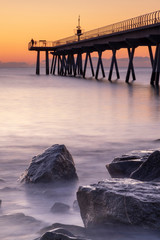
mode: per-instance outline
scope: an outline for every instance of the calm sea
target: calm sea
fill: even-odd
[[[150,79],[151,69],[147,68],[137,68],[136,71],[137,80],[129,84],[125,84],[125,77],[126,69],[120,69],[121,79],[111,83],[106,80],[101,81],[97,81],[90,78],[86,79],[79,78],[52,76],[46,76],[42,71],[42,75],[36,77],[34,68],[28,69],[0,69],[0,198],[2,201],[2,205],[0,209],[0,239],[5,240],[32,240],[38,235],[37,232],[42,226],[51,224],[57,222],[72,224],[83,225],[81,218],[78,212],[74,211],[72,207],[73,202],[76,198],[76,191],[79,185],[90,184],[109,177],[105,164],[111,162],[113,158],[131,151],[142,150],[155,149],[159,148],[160,143],[154,140],[160,139],[160,100],[159,91],[151,87],[149,83]],[[41,153],[53,144],[65,144],[72,155],[74,159],[79,179],[78,185],[68,188],[43,189],[36,187],[23,187],[18,181],[20,176],[28,166],[33,156]],[[70,205],[71,209],[69,213],[65,215],[56,215],[50,212],[50,209],[56,201],[64,202]]]

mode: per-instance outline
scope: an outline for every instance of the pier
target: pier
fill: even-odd
[[[112,79],[113,71],[115,68],[117,80],[120,78],[116,55],[117,51],[121,49],[127,49],[129,61],[126,73],[126,83],[129,83],[130,79],[136,80],[133,62],[136,47],[145,46],[148,48],[151,63],[152,71],[150,80],[150,84],[157,86],[159,85],[160,66],[160,10],[143,15],[93,30],[82,33],[80,25],[80,18],[77,28],[77,33],[70,37],[51,42],[46,40],[32,41],[29,43],[28,48],[31,51],[37,51],[36,74],[40,75],[40,52],[45,50],[46,60],[46,75],[52,74],[53,75],[57,74],[63,76],[80,76],[85,78],[88,61],[91,69],[92,77],[99,79],[100,70],[104,79],[106,76],[102,58],[102,53],[107,50],[112,51],[112,58],[108,78],[110,82]],[[93,68],[91,53],[96,52],[98,53],[98,60],[96,69]],[[52,62],[49,69],[49,52],[52,56]],[[82,54],[85,54],[85,58],[83,62],[82,58]],[[153,47],[155,47],[155,54],[153,54]]]

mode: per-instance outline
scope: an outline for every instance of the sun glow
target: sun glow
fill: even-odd
[[[136,0],[133,2],[129,2],[126,0],[118,1],[118,0],[109,3],[104,0],[96,1],[98,0],[90,0],[86,1],[82,0],[75,1],[69,0],[62,3],[55,1],[48,0],[44,1],[33,1],[29,0],[24,2],[19,0],[11,1],[12,0],[7,0],[1,3],[0,15],[1,21],[0,55],[0,61],[6,62],[11,61],[19,62],[19,61],[31,63],[35,63],[35,54],[28,51],[28,43],[32,37],[37,40],[44,39],[49,41],[53,41],[59,39],[69,36],[74,35],[74,29],[76,28],[78,15],[81,14],[81,22],[82,28],[86,31],[121,21],[126,19],[157,10],[159,0],[155,0],[151,1],[147,0],[145,2]],[[135,55],[144,56],[149,55],[145,48],[138,48]],[[123,57],[127,56],[124,50],[116,56]],[[145,5],[145,11],[144,8],[144,3]]]

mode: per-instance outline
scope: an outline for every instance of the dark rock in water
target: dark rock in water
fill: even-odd
[[[65,229],[61,228],[57,228],[53,231],[56,233],[60,233],[66,235],[70,237],[75,237],[72,233]]]
[[[40,234],[43,234],[48,231],[57,231],[57,229],[64,229],[62,230],[67,231],[71,233],[75,236],[81,236],[82,238],[86,236],[86,229],[83,227],[78,226],[74,225],[68,225],[59,223],[55,223],[51,225],[51,226],[43,228],[42,230],[41,228]]]
[[[77,193],[77,197],[80,208],[80,211],[85,227],[90,228],[88,227],[104,226],[113,224],[120,224],[128,226],[137,226],[146,228],[151,229],[160,229],[160,183],[144,182],[140,182],[135,180],[129,179],[119,179],[111,181],[104,181],[88,186],[84,186],[80,187]]]
[[[144,161],[138,160],[131,160],[123,161],[122,160],[115,162],[115,161],[111,163],[106,165],[106,167],[108,171],[111,176],[111,177],[118,178],[128,178],[132,172],[136,170],[143,162]]]
[[[45,152],[40,155],[36,156],[32,158],[32,161],[29,167],[22,176],[21,178],[21,182],[30,183],[36,183],[51,182],[71,180],[75,180],[78,179],[73,159],[71,155],[67,149],[64,145],[60,145],[56,144],[45,150]]]
[[[70,207],[69,205],[63,203],[57,202],[52,206],[51,211],[51,212],[56,213],[65,213],[69,211]]]
[[[140,156],[136,155],[123,155],[120,157],[113,158],[115,159],[111,162],[116,162],[125,161],[129,161],[133,160],[140,159]]]
[[[66,227],[67,228],[71,229],[75,227],[75,229],[79,229],[80,228],[81,230],[81,227],[69,225],[63,225],[65,228],[61,228],[61,227],[56,228],[53,226],[60,225],[62,224],[53,224],[52,227],[53,227],[51,231],[47,232],[46,232],[38,239],[36,240],[85,240],[84,236],[77,236],[76,234],[72,234],[69,230],[65,229]]]
[[[42,236],[43,234],[49,231],[52,232],[52,231],[66,235],[71,237],[76,236],[77,238],[77,236],[81,239],[103,240],[135,240],[139,239],[146,240],[159,240],[160,238],[160,233],[157,229],[157,231],[148,229],[149,230],[146,229],[135,227],[131,225],[128,226],[124,225],[125,226],[119,225],[108,225],[103,228],[100,227],[100,226],[92,228],[86,228],[78,226],[72,225],[68,225],[57,223],[55,223],[49,227],[45,227],[39,232]],[[40,238],[39,238],[35,240],[40,240]]]
[[[154,181],[152,180],[160,181],[160,151],[155,151],[150,155],[146,161],[144,161],[142,165],[130,175],[131,178],[143,181]]]
[[[73,208],[74,210],[79,212],[80,211],[79,207],[78,202],[76,199],[73,203]]]
[[[137,155],[123,155],[120,157],[114,158],[114,159],[111,163],[106,165],[106,167],[108,171],[111,176],[111,177],[118,178],[127,178],[142,165],[143,162],[147,160],[149,156],[154,152],[152,151],[146,151],[144,154],[143,151],[139,151],[139,154]]]
[[[83,238],[84,239],[74,236],[72,236],[72,237],[65,234],[54,232],[47,232],[38,240],[86,240]]]
[[[2,201],[1,199],[0,202],[0,206],[1,208]]]

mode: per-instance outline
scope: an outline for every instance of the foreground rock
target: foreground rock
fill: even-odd
[[[140,159],[140,156],[123,156],[119,158],[115,158],[111,163],[106,165],[106,167],[111,176],[115,178],[128,178],[132,172],[136,170],[143,162],[144,161]]]
[[[65,180],[74,180],[78,179],[73,159],[71,155],[65,146],[56,144],[45,150],[45,152],[32,158],[32,161],[29,167],[24,173],[21,177],[21,182],[30,183],[35,183],[52,182]]]
[[[140,167],[133,172],[130,177],[134,179],[140,180],[143,181],[160,181],[160,151],[154,151],[148,158],[148,159],[141,164]]]
[[[153,152],[152,150],[148,151],[145,151],[147,152],[139,151],[136,155],[130,154],[132,155],[123,155],[120,157],[115,158],[111,163],[106,165],[106,167],[111,177],[116,178],[127,178],[131,177],[132,174],[139,169],[141,169],[139,172],[139,174],[138,173],[134,175],[133,179],[145,180],[146,176],[145,178],[142,177],[141,179],[139,175],[140,174],[142,174],[142,172],[147,170],[144,170],[144,169],[146,165],[142,163],[146,162],[151,155],[151,158],[149,166],[150,176],[152,175],[152,179],[155,179],[155,176],[157,179],[157,176],[158,170],[156,174],[154,173],[156,172],[151,166],[151,164],[155,165],[154,164],[155,161],[152,156]],[[157,153],[155,158],[159,157],[158,156]],[[155,151],[158,152],[160,151]]]
[[[73,235],[70,233],[66,234],[68,233],[62,234],[64,233],[59,233],[57,228],[57,232],[54,231],[50,232],[46,232],[43,236],[36,240],[85,240],[83,237],[83,239],[79,237],[77,237]]]
[[[80,208],[81,215],[84,223],[85,227],[90,228],[88,227],[104,226],[112,224],[117,224],[137,226],[146,228],[151,229],[160,229],[160,189],[160,184],[158,183],[141,182],[130,179],[120,180],[107,181],[103,181],[89,186],[80,187],[77,193],[77,197]]]
[[[51,211],[51,212],[56,213],[62,213],[60,214],[65,213],[66,213],[70,210],[70,206],[66,204],[58,202],[57,202],[52,206]]]
[[[85,236],[85,229],[81,227],[72,225],[68,225],[56,223],[51,226],[47,228],[41,229],[42,235],[41,237],[36,239],[37,240],[87,240]],[[42,233],[45,232],[44,234]],[[47,229],[47,233],[46,231]]]
[[[83,227],[74,225],[70,225],[58,223],[55,223],[51,225],[42,229],[41,228],[40,234],[43,234],[48,231],[55,231],[57,229],[65,229],[67,231],[72,232],[73,235],[82,236],[80,237],[85,237],[86,233],[86,229]]]

